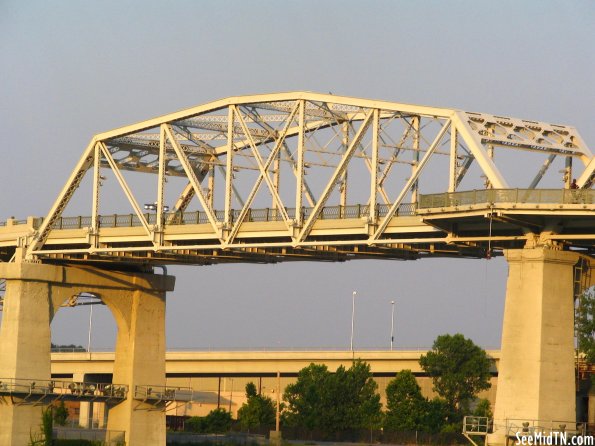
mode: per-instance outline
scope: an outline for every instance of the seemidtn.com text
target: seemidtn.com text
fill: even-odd
[[[541,433],[539,432],[529,435],[521,433],[516,433],[516,440],[515,445],[529,446],[550,445],[573,446],[594,446],[594,435],[570,435],[566,432],[561,432]]]

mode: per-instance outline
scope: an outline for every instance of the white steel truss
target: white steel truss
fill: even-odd
[[[267,208],[267,218],[277,222],[274,229],[278,246],[304,248],[331,244],[326,233],[312,231],[325,217],[328,207],[336,206],[342,219],[349,204],[366,206],[365,231],[358,240],[336,240],[336,245],[355,243],[371,247],[381,245],[394,237],[386,231],[403,205],[416,205],[423,184],[431,183],[436,173],[428,168],[433,159],[443,157],[448,174],[441,191],[456,192],[473,167],[478,170],[487,188],[510,189],[510,183],[499,168],[495,150],[519,150],[536,152],[548,158],[535,166],[536,176],[529,186],[534,189],[557,156],[565,158],[569,171],[561,188],[569,188],[573,168],[579,188],[590,188],[594,178],[595,158],[574,127],[462,111],[305,92],[295,92],[228,98],[117,129],[94,136],[44,221],[28,243],[26,254],[30,260],[51,251],[46,242],[86,173],[93,171],[93,189],[91,217],[88,227],[88,247],[76,247],[77,251],[99,252],[106,249],[98,240],[102,232],[100,204],[110,198],[102,196],[101,180],[104,169],[113,172],[133,211],[131,215],[143,230],[129,250],[180,251],[183,247],[165,239],[165,229],[180,223],[192,202],[205,217],[201,234],[204,246],[226,250],[258,248],[258,230],[251,215],[257,209]],[[129,171],[150,174],[156,181],[149,186],[156,191],[154,215],[145,214],[124,176]],[[183,177],[187,182],[170,211],[163,202],[169,177]],[[113,250],[128,249],[120,245]]]

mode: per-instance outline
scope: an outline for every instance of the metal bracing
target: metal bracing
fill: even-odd
[[[297,241],[303,241],[305,236],[308,234],[312,227],[322,208],[326,203],[331,193],[335,187],[339,178],[345,172],[348,163],[370,124],[373,115],[373,111],[369,111],[367,115],[346,151],[343,157],[339,163],[332,176],[330,181],[326,185],[311,213],[304,225],[301,231],[297,237]]]
[[[197,196],[203,209],[206,213],[209,221],[216,235],[218,232],[217,220],[213,210],[209,205],[209,201],[205,195],[198,179],[188,159],[174,136],[171,126],[167,124],[163,124],[161,127],[164,134],[164,138],[167,137],[178,157],[194,190],[195,195]],[[158,216],[162,215],[163,209],[158,209]]]
[[[291,113],[287,120],[285,127],[281,133],[275,147],[271,152],[263,166],[262,160],[258,157],[260,173],[232,229],[226,240],[227,244],[231,243],[235,237],[249,210],[255,196],[264,178],[273,197],[273,202],[275,203],[277,211],[280,212],[287,226],[290,237],[292,235],[292,231],[287,213],[278,194],[278,183],[277,185],[271,181],[268,171],[274,160],[276,160],[281,148],[284,143],[288,127],[292,122],[300,105],[298,104]],[[258,156],[258,150],[253,146],[254,156]],[[240,115],[240,121],[243,127],[246,125]]]
[[[401,191],[393,203],[387,214],[380,223],[377,229],[368,242],[376,242],[384,232],[388,224],[403,200],[408,191],[415,185],[424,167],[432,154],[439,144],[452,123],[447,122],[442,128],[429,148],[423,158],[415,168],[415,169],[405,186]]]
[[[151,229],[147,220],[143,214],[142,211],[131,190],[111,155],[103,142],[98,142],[97,144],[100,148],[102,153],[115,175],[117,180],[126,196],[135,213],[139,219],[148,236],[151,236]]]
[[[429,192],[457,192],[463,180],[474,188],[509,189],[513,187],[536,187],[558,157],[581,160],[572,166],[580,188],[590,188],[595,175],[595,158],[574,127],[456,110],[304,92],[285,93],[227,98],[94,136],[43,223],[30,236],[19,238],[18,246],[26,247],[26,258],[32,261],[46,253],[86,252],[92,256],[107,252],[179,253],[200,246],[231,252],[261,246],[288,246],[295,250],[319,246],[357,246],[378,249],[392,241],[407,250],[414,239],[427,246],[437,223],[425,224],[415,210],[420,197]],[[64,230],[62,214],[88,171],[92,172],[91,216],[85,225],[87,249],[52,232]],[[116,235],[112,244],[105,237],[115,232],[100,210],[115,199],[104,194],[102,168],[112,171],[131,209],[130,225],[144,230],[131,241]],[[532,170],[538,174],[518,186],[505,176],[496,151],[529,150],[542,157]],[[131,172],[143,172],[144,191],[154,191],[153,212],[143,213],[127,179]],[[196,236],[173,237],[175,225],[185,225],[193,217],[202,227]],[[181,177],[188,181],[172,200],[167,177]],[[412,218],[401,230],[395,228],[397,218]],[[334,227],[328,221],[335,218],[346,221]],[[568,178],[559,188],[569,188]],[[169,212],[165,204],[169,199],[172,205]],[[500,239],[517,235],[499,234]]]

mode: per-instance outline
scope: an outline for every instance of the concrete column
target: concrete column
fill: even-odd
[[[50,379],[50,348],[51,344],[50,329],[50,313],[48,283],[19,280],[7,280],[5,293],[3,321],[0,330],[0,381],[17,378],[39,382]],[[39,432],[41,421],[41,407],[30,405],[14,405],[9,397],[0,402],[0,444],[8,446],[20,446],[28,444],[30,440],[30,432]]]
[[[130,385],[129,399],[110,410],[108,425],[110,429],[125,430],[127,445],[165,445],[165,412],[142,410],[149,407],[132,401],[135,385],[165,385],[165,292],[173,290],[174,277],[160,275],[109,271],[83,266],[58,266],[24,263],[12,264],[2,263],[0,267],[0,277],[6,279],[6,288],[3,319],[0,331],[0,379],[50,380],[50,324],[55,312],[66,299],[83,292],[92,293],[103,299],[112,311],[119,327],[113,383]],[[5,446],[20,446],[29,443],[31,432],[38,432],[41,421],[41,407],[29,405],[16,405],[9,397],[0,401],[0,445]]]
[[[126,384],[130,387],[127,399],[109,410],[108,419],[108,430],[126,431],[126,445],[166,445],[165,412],[139,400],[134,400],[136,386],[147,386],[155,388],[166,385],[165,374],[165,292],[157,292],[135,291],[124,295],[107,295],[103,299],[113,312],[118,326],[113,382],[117,384]]]
[[[563,421],[573,423],[576,417],[575,390],[573,268],[579,258],[577,254],[543,248],[509,250],[505,253],[509,267],[501,346],[501,351],[494,417],[496,433],[489,438],[489,444],[504,444],[506,420],[517,420],[519,426],[523,420]]]

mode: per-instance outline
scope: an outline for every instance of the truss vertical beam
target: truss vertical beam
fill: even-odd
[[[273,181],[274,187],[278,192],[280,189],[280,152],[279,150],[275,158],[273,166]],[[271,196],[272,204],[271,202],[272,208],[272,209],[276,209],[276,204],[272,198]]]
[[[347,204],[348,180],[348,170],[346,169],[343,175],[341,183],[341,190],[340,205],[344,208]],[[349,133],[350,127],[349,122],[344,122],[342,126],[343,134],[343,147],[346,151],[349,145]]]
[[[305,122],[305,100],[299,100],[299,120],[298,125],[299,131],[298,135],[297,150],[296,177],[296,183],[295,226],[299,228],[302,227],[303,221],[302,209],[303,203],[304,175],[304,158]]]
[[[420,159],[420,133],[421,129],[420,122],[421,120],[420,116],[413,116],[412,120],[413,136],[413,153],[412,176],[418,170],[417,166],[419,165]],[[412,203],[417,203],[418,195],[419,184],[418,179],[412,183],[412,192],[411,199]]]
[[[161,125],[160,130],[159,161],[158,172],[157,208],[156,223],[156,231],[161,232],[163,228],[164,188],[166,179],[165,177],[166,147],[165,140],[166,136],[163,128]]]
[[[371,183],[370,188],[369,211],[370,223],[376,223],[376,208],[378,185],[378,163],[379,141],[379,129],[380,125],[379,116],[379,110],[374,108],[372,128],[372,142]]]
[[[189,161],[175,137],[174,133],[169,124],[163,124],[162,127],[171,145],[176,153],[181,164],[194,189],[196,195],[200,202],[215,233],[220,240],[223,241],[219,234],[219,231],[216,218],[212,209],[208,204],[208,200],[205,196],[199,181]]]
[[[457,185],[457,164],[458,160],[457,157],[458,137],[456,128],[453,126],[451,126],[450,131],[450,141],[449,164],[449,183],[448,192],[455,192]]]
[[[147,221],[139,205],[131,191],[127,183],[121,173],[115,161],[107,148],[103,142],[99,142],[103,154],[111,168],[115,176],[133,209],[140,221],[147,235],[151,236],[151,230]]]
[[[359,129],[350,145],[340,161],[330,180],[327,184],[324,190],[307,220],[297,238],[297,242],[301,242],[309,233],[320,212],[326,203],[337,182],[347,167],[352,156],[368,128],[371,122],[373,114],[373,108],[366,115]]]
[[[382,220],[373,236],[369,238],[369,243],[376,241],[385,230],[407,193],[415,183],[429,159],[439,145],[443,137],[451,125],[451,121],[447,121],[442,128],[420,162],[403,189],[401,191],[399,195],[392,205],[386,216]]]
[[[224,221],[224,227],[228,230],[231,226],[232,198],[233,176],[234,137],[234,131],[235,109],[231,104],[228,108],[228,120],[227,143],[226,170],[225,183],[225,193],[224,208],[225,212]]]
[[[565,164],[564,181],[564,185],[566,189],[570,189],[572,180],[573,173],[572,170],[572,157],[568,156],[565,159]]]
[[[215,183],[215,168],[214,159],[209,160],[213,162],[209,165],[208,178],[208,201],[210,208],[214,208]]]
[[[94,144],[94,159],[93,194],[91,224],[91,231],[92,247],[97,247],[97,237],[99,230],[99,206],[101,179],[100,171],[101,165],[101,149],[99,144]]]

